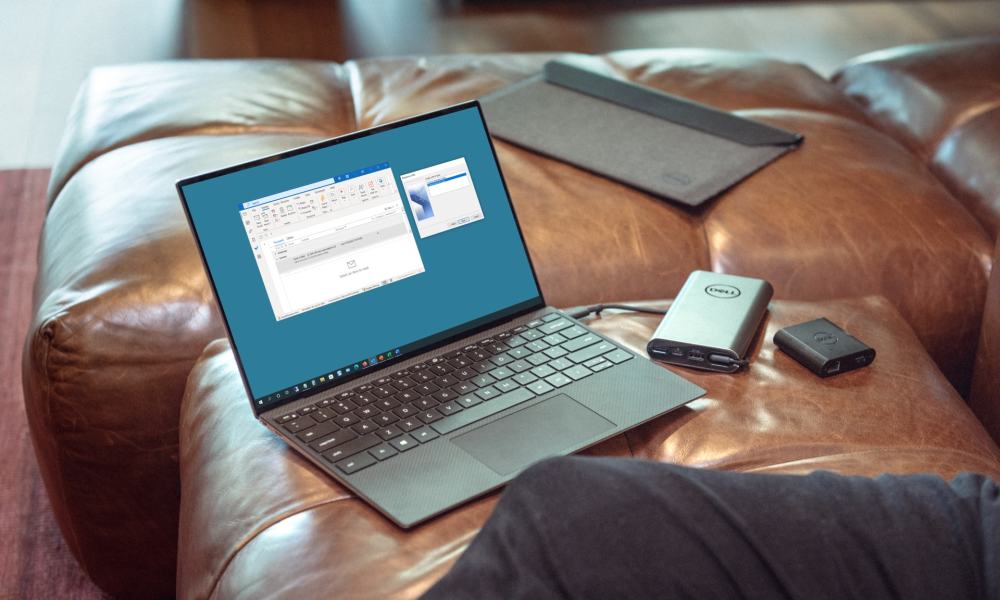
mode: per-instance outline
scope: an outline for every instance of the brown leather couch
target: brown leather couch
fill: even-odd
[[[214,344],[191,377],[183,414],[180,409],[185,381],[205,347],[223,331],[171,184],[183,176],[471,98],[534,73],[549,55],[490,55],[360,60],[344,63],[249,61],[162,63],[98,69],[81,89],[50,185],[50,208],[41,245],[35,316],[24,358],[25,400],[35,447],[52,504],[70,547],[94,581],[113,594],[162,596],[174,593],[179,504],[184,493],[179,584],[183,596],[271,589],[241,583],[294,560],[304,566],[313,534],[308,525],[328,519],[344,561],[363,566],[344,550],[363,538],[384,561],[420,560],[411,581],[385,583],[395,590],[425,586],[460,550],[488,510],[490,499],[436,521],[429,533],[402,536],[328,481],[319,479],[246,418],[245,399],[236,391],[226,347]],[[881,353],[875,368],[826,391],[813,403],[811,380],[793,377],[765,342],[748,377],[712,381],[709,399],[665,422],[602,446],[602,450],[708,466],[801,471],[824,466],[850,472],[995,470],[996,448],[960,399],[975,381],[971,404],[999,438],[990,348],[1000,342],[1000,317],[990,308],[977,355],[993,242],[981,224],[991,218],[986,190],[997,190],[997,171],[975,167],[998,157],[996,138],[975,139],[967,160],[948,160],[950,179],[932,153],[916,151],[893,123],[907,123],[916,107],[896,105],[903,117],[857,100],[882,97],[893,78],[851,76],[868,68],[910,73],[919,95],[963,103],[939,129],[959,132],[964,118],[996,113],[998,74],[987,69],[948,79],[971,55],[1000,58],[996,41],[900,51],[898,57],[862,58],[829,82],[802,66],[729,52],[692,50],[625,51],[606,55],[607,62],[623,77],[802,132],[805,145],[695,212],[501,142],[498,151],[546,297],[559,307],[614,299],[673,297],[689,271],[699,267],[763,277],[773,282],[777,299],[770,327],[821,313],[861,331]],[[615,316],[600,325],[632,346],[648,334],[649,319]],[[273,499],[250,484],[272,475],[289,478]],[[178,472],[178,437],[185,438],[183,487]],[[225,412],[238,421],[232,430],[213,425]],[[326,577],[350,577],[348,567],[328,570]],[[260,540],[284,540],[281,555]],[[951,64],[921,71],[920,63]]]

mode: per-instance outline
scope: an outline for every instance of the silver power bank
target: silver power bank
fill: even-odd
[[[647,345],[647,352],[652,359],[683,366],[722,372],[734,372],[740,368],[745,354],[767,309],[774,290],[769,282],[760,279],[695,270],[690,275]]]

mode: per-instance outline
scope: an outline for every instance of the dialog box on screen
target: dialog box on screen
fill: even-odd
[[[401,175],[401,179],[420,237],[425,238],[483,219],[483,213],[465,158],[460,158]]]
[[[275,316],[279,320],[422,273],[425,269],[404,208],[401,196],[388,163],[382,163],[242,204],[240,214]]]

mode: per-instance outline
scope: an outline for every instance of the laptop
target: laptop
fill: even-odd
[[[545,302],[478,102],[473,101],[178,181],[177,188],[216,296],[254,416],[306,459],[405,529],[500,487],[536,461],[585,449],[702,396],[704,390],[618,345]]]

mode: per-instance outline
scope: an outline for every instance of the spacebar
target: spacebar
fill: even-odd
[[[522,387],[500,396],[486,403],[475,406],[441,420],[431,425],[439,434],[446,434],[472,423],[497,413],[528,400],[534,397],[534,393],[526,388]]]

